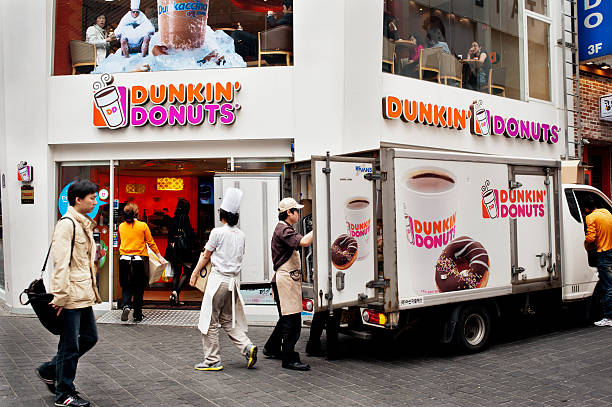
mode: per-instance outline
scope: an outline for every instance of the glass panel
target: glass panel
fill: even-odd
[[[386,0],[383,18],[383,71],[409,77],[422,79],[514,98],[520,98],[520,80],[518,10],[514,0],[500,0],[496,2],[453,0]]]
[[[548,0],[525,0],[525,9],[528,10],[544,15],[548,15]]]
[[[139,10],[130,10],[131,0],[102,1],[98,0],[56,0],[55,25],[54,75],[65,75],[79,73],[106,73],[222,68],[257,66],[261,55],[261,65],[291,65],[293,56],[292,0],[140,0]],[[261,32],[261,53],[258,45],[258,36]]]
[[[108,254],[109,246],[109,237],[111,233],[109,225],[110,217],[110,169],[109,165],[88,165],[84,164],[78,165],[67,163],[67,165],[61,165],[59,170],[58,201],[58,219],[64,214],[68,205],[67,196],[67,192],[69,184],[78,179],[88,179],[98,185],[98,205],[90,215],[98,224],[94,230],[94,237],[99,246],[98,248],[100,256],[97,278],[98,290],[103,301],[109,301],[108,295],[110,262]]]
[[[549,24],[528,17],[527,23],[529,74],[529,97],[545,100],[550,100],[550,74],[549,59]]]
[[[1,197],[2,189],[0,186],[0,287],[4,289],[5,287],[5,279],[4,266],[3,243],[3,227]]]

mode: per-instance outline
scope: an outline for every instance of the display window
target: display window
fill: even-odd
[[[291,65],[293,58],[293,0],[69,0],[56,0],[55,5],[54,75],[61,75],[85,73],[106,73],[184,70],[188,69],[235,68],[251,66]]]

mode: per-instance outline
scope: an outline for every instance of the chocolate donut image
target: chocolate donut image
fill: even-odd
[[[358,244],[356,240],[346,234],[342,234],[334,241],[331,247],[331,260],[333,264],[337,269],[342,270],[348,269],[355,261],[358,256]]]
[[[489,275],[489,267],[490,263],[488,254],[484,247],[478,242],[467,236],[461,236],[451,241],[443,251],[437,261],[435,275],[436,284],[440,292],[449,292],[453,291],[485,287],[488,281]]]

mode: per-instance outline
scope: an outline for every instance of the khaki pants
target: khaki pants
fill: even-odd
[[[202,339],[204,354],[204,362],[209,366],[221,361],[218,330],[219,323],[242,354],[246,356],[247,350],[252,343],[244,331],[237,326],[232,329],[232,292],[228,290],[228,284],[224,281],[219,287],[212,300],[212,309],[210,325],[207,334],[202,334]],[[235,296],[236,301],[239,301],[238,296]]]

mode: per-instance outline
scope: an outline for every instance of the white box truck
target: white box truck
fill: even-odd
[[[603,193],[587,185],[561,185],[561,161],[391,148],[382,149],[349,156],[317,156],[308,161],[285,164],[283,193],[306,203],[304,225],[312,223],[315,232],[314,245],[304,256],[303,294],[305,306],[314,311],[336,310],[342,314],[342,328],[356,334],[379,329],[400,329],[416,319],[436,320],[442,342],[453,342],[466,351],[478,351],[486,345],[491,336],[492,322],[517,308],[527,313],[537,296],[544,295],[562,302],[590,299],[598,281],[595,264],[591,265],[583,245],[585,234],[582,205],[587,194],[595,196],[602,206],[612,211],[612,204]]]

